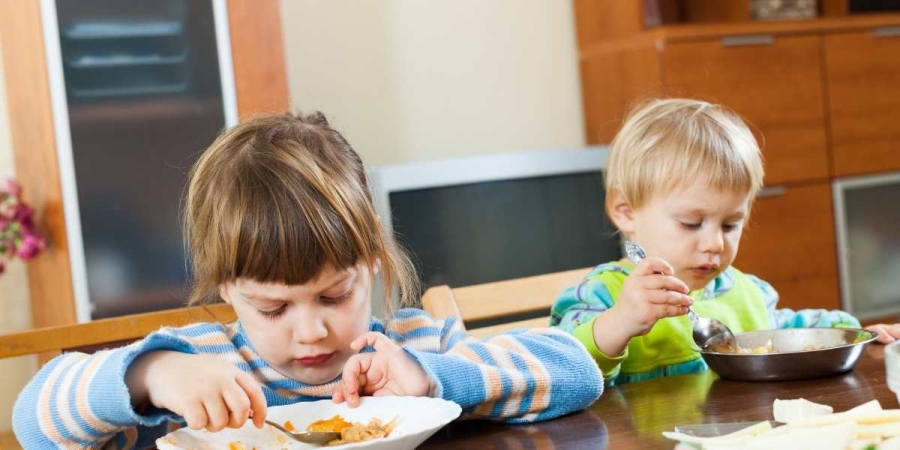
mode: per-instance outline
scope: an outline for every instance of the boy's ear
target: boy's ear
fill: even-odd
[[[631,206],[626,200],[619,190],[614,189],[607,192],[607,200],[608,210],[611,220],[616,227],[620,231],[627,237],[632,235],[634,230],[634,212]]]

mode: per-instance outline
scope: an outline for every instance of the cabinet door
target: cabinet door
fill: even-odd
[[[816,36],[791,37],[745,36],[746,37],[671,43],[665,47],[663,71],[667,95],[671,97],[685,97],[698,98],[722,104],[736,111],[751,124],[764,151],[767,184],[825,178],[829,177],[821,75],[820,38]]]
[[[831,189],[827,182],[786,188],[782,186],[766,189],[754,204],[749,226],[745,230],[734,266],[747,273],[755,275],[772,284],[782,297],[779,306],[796,309],[813,308],[839,309],[840,303]]]
[[[581,78],[585,117],[586,138],[588,145],[609,144],[616,135],[629,111],[645,99],[662,97],[663,91],[659,55],[655,42],[645,40],[617,47],[602,48],[583,53],[581,59]]]
[[[835,175],[841,176],[900,169],[900,76],[900,26],[871,31],[825,35],[825,64],[828,87]]]

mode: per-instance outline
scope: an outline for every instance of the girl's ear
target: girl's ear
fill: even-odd
[[[230,295],[228,289],[228,284],[221,284],[219,287],[219,293],[221,298],[228,304],[232,304],[230,297]]]
[[[618,229],[628,238],[634,233],[634,210],[618,189],[613,189],[607,192],[607,210],[610,215],[611,220]]]
[[[380,273],[382,266],[382,264],[380,258],[376,258],[375,263],[372,268],[372,275],[374,276]]]

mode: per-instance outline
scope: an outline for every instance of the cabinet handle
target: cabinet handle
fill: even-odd
[[[874,37],[896,37],[900,36],[900,26],[889,26],[885,27],[880,27],[873,30]]]
[[[757,194],[757,198],[763,198],[781,196],[786,194],[786,186],[782,185],[778,185],[774,186],[770,186],[762,188]]]
[[[775,37],[772,35],[750,35],[748,36],[727,36],[722,38],[722,44],[725,46],[739,46],[762,45],[772,45],[775,41]]]

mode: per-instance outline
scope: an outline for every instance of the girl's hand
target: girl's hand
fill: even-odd
[[[266,414],[266,399],[260,386],[254,378],[226,361],[210,355],[196,355],[170,351],[155,351],[141,356],[133,362],[126,375],[126,382],[132,395],[132,404],[140,404],[147,400],[158,408],[167,409],[184,418],[190,428],[218,431],[226,427],[238,428],[242,426],[251,415],[257,428],[262,428]]]
[[[344,367],[341,381],[333,388],[333,401],[337,403],[346,401],[350,407],[357,407],[360,402],[359,395],[386,396],[390,395],[405,396],[427,396],[432,388],[431,380],[421,366],[400,347],[383,334],[376,332],[367,332],[356,338],[349,346],[357,352],[366,346],[372,346],[376,351],[367,353],[359,353],[350,357]]]
[[[674,270],[668,262],[659,258],[648,257],[637,264],[631,274],[626,278],[617,302],[608,312],[616,311],[615,315],[621,319],[624,330],[631,337],[647,334],[659,319],[686,314],[693,301],[687,294],[690,290],[685,283],[674,276]]]
[[[900,339],[900,323],[896,323],[894,324],[877,324],[865,327],[866,330],[873,331],[878,333],[877,342],[884,344],[889,344],[894,342],[898,339]]]

